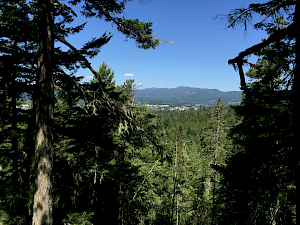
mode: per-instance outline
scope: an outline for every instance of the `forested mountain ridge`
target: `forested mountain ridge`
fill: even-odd
[[[136,95],[136,101],[139,101],[143,103],[145,102],[145,99],[155,99],[172,101],[183,102],[195,103],[205,105],[215,105],[220,97],[225,105],[236,104],[240,103],[242,98],[242,91],[231,91],[225,92],[215,89],[198,88],[192,87],[180,86],[176,88],[153,88],[139,89]]]
[[[185,104],[200,104],[204,106],[212,106],[216,104],[218,99],[220,98],[225,106],[231,105],[240,104],[242,97],[242,91],[232,91],[224,92],[216,89],[197,88],[193,87],[180,86],[176,88],[153,88],[139,89],[135,95],[135,103],[148,104],[167,104],[172,105]],[[28,97],[28,94],[24,93],[22,100],[32,103],[31,102]],[[81,99],[79,104],[83,105],[83,100]]]

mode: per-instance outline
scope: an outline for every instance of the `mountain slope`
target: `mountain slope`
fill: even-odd
[[[180,86],[176,88],[154,88],[140,89],[136,94],[136,100],[143,98],[164,100],[182,102],[187,102],[206,105],[215,105],[219,97],[222,101],[225,105],[233,104],[241,103],[242,95],[241,97],[242,91],[233,91],[223,92],[219,90],[215,89],[209,89],[189,87]]]

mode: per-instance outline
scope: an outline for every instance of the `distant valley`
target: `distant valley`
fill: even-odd
[[[181,107],[185,106],[190,107],[208,106],[212,106],[216,104],[218,99],[221,99],[225,106],[232,105],[240,104],[242,98],[241,94],[243,93],[240,91],[233,91],[223,92],[219,90],[215,89],[196,88],[192,87],[180,86],[176,88],[152,88],[140,89],[135,95],[135,104],[139,103],[149,105],[167,105],[170,107]],[[28,94],[24,94],[22,99],[28,103],[33,104]],[[79,105],[85,104],[82,99],[79,101]]]
[[[240,104],[242,97],[242,91],[233,91],[223,92],[219,90],[215,89],[195,88],[191,87],[180,86],[176,88],[152,88],[140,89],[135,95],[136,99],[135,100],[136,103],[140,102],[142,104],[167,104],[171,103],[172,104],[181,103],[182,105],[191,104],[200,104],[204,106],[216,105],[218,99],[220,98],[225,105],[231,105]]]

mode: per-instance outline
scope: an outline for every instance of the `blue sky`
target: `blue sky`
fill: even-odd
[[[88,22],[84,30],[77,34],[69,36],[67,40],[78,48],[94,37],[99,37],[105,32],[111,32],[113,36],[109,43],[103,47],[97,56],[89,60],[95,70],[98,71],[103,61],[114,70],[114,75],[117,86],[123,84],[126,79],[135,79],[135,84],[142,85],[140,89],[156,87],[167,88],[175,88],[179,86],[186,86],[202,88],[218,89],[222,91],[240,91],[240,82],[238,72],[234,71],[233,67],[228,65],[228,60],[235,57],[240,52],[251,46],[260,42],[262,38],[266,38],[266,32],[249,29],[246,34],[241,26],[234,29],[225,29],[226,21],[212,19],[217,14],[227,15],[232,8],[245,7],[252,3],[261,3],[267,1],[239,0],[189,0],[185,1],[173,0],[150,0],[146,4],[142,4],[137,0],[127,3],[124,13],[126,19],[137,19],[147,22],[154,22],[152,27],[155,34],[174,42],[173,44],[161,44],[155,49],[144,50],[137,48],[136,43],[132,40],[125,41],[125,36],[118,32],[115,26],[102,20],[86,18],[80,15],[80,5],[73,8],[78,16],[71,25],[78,25],[86,21]],[[76,75],[86,77],[81,81],[89,81],[93,75],[88,69],[80,69]],[[255,62],[257,58],[251,57],[249,61]],[[245,73],[249,67],[244,66]]]

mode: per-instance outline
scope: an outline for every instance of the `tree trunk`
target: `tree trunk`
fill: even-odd
[[[52,214],[52,186],[51,179],[53,163],[53,135],[52,131],[53,121],[54,96],[53,77],[53,51],[54,47],[53,34],[54,11],[53,0],[39,0],[37,4],[38,8],[38,23],[37,28],[38,36],[37,55],[38,59],[37,66],[36,95],[36,132],[35,155],[36,177],[35,179],[36,189],[34,197],[33,214],[32,225],[40,225],[45,224],[49,225],[53,223]]]
[[[175,153],[175,159],[174,174],[174,190],[172,202],[172,206],[171,210],[172,208],[171,219],[171,224],[173,224],[173,220],[174,208],[175,201],[176,189],[177,183],[176,185],[177,179],[177,135],[176,137]]]
[[[276,202],[276,205],[272,207],[271,205],[270,209],[271,225],[275,225],[277,224],[276,221],[276,216],[280,207],[280,204],[279,195]]]
[[[26,196],[27,195],[25,187],[26,181],[24,175],[22,163],[24,162],[24,158],[21,156],[23,155],[18,148],[19,137],[17,125],[18,120],[17,105],[17,91],[18,93],[16,77],[17,79],[17,67],[18,63],[17,58],[18,53],[17,46],[17,41],[14,40],[13,45],[13,56],[14,56],[11,74],[11,79],[9,87],[9,95],[11,99],[11,107],[12,113],[11,120],[12,128],[11,132],[12,138],[12,150],[15,156],[13,162],[13,166],[14,170],[12,178],[13,184],[15,188],[21,187],[20,195],[23,197],[19,200],[18,211],[19,218],[15,222],[15,224],[19,225],[28,223],[28,210],[26,206],[27,201]],[[20,164],[21,164],[21,168],[19,169]]]
[[[14,153],[13,168],[14,172],[13,173],[13,177],[12,181],[15,188],[18,187],[19,183],[19,178],[20,178],[19,174],[18,165],[20,159],[20,155],[17,148],[18,141],[17,128],[17,108],[16,103],[17,105],[16,98],[17,94],[16,83],[16,74],[17,68],[16,70],[17,61],[16,63],[17,53],[17,42],[13,40],[13,54],[12,54],[14,58],[11,67],[10,74],[6,74],[10,76],[10,81],[8,87],[8,95],[11,100],[10,104],[11,106],[11,115],[10,122],[12,126],[11,130],[11,134],[12,152]]]
[[[123,225],[124,217],[124,209],[123,204],[124,204],[122,200],[123,200],[124,196],[123,195],[122,185],[122,181],[120,178],[119,183],[118,200],[118,225]],[[123,145],[120,150],[119,159],[120,160],[118,160],[121,165],[123,165],[125,161],[125,153],[126,145],[125,147],[125,142],[123,139]]]
[[[30,115],[28,119],[28,127],[26,131],[26,137],[24,146],[24,150],[26,154],[23,159],[22,173],[23,181],[21,184],[21,188],[23,192],[27,197],[30,194],[26,192],[27,188],[30,187],[33,182],[31,175],[32,170],[31,167],[33,162],[35,143],[35,108],[32,107],[30,110]],[[26,219],[24,224],[29,224],[32,219],[32,209],[33,203],[30,203],[32,204],[26,206]],[[32,102],[34,103],[35,102],[35,98],[32,94]],[[26,203],[24,206],[25,207]]]
[[[298,139],[300,135],[299,124],[300,126],[299,108],[296,106],[299,106],[299,98],[300,94],[299,83],[299,76],[300,58],[299,53],[300,49],[299,45],[300,41],[300,32],[299,25],[300,19],[299,10],[299,0],[297,0],[296,3],[294,22],[298,23],[296,34],[296,57],[295,62],[296,60],[294,71],[293,85],[292,89],[293,95],[293,108],[292,129],[294,133],[293,136],[293,143],[292,147],[293,153],[292,157],[295,157],[296,162],[295,163],[295,175],[294,173],[295,178],[297,194],[296,198],[298,205],[296,211],[296,222],[298,222],[299,224],[300,218],[300,208],[299,204],[300,200],[300,190],[299,192],[300,184],[300,177],[299,179],[300,173],[300,163],[299,154],[297,150],[299,149],[297,142],[298,143],[297,137]]]
[[[118,200],[118,205],[119,203],[118,210],[118,225],[122,225],[123,223],[123,214],[122,199],[122,193],[123,195],[122,189],[122,185],[120,181],[119,185]]]

